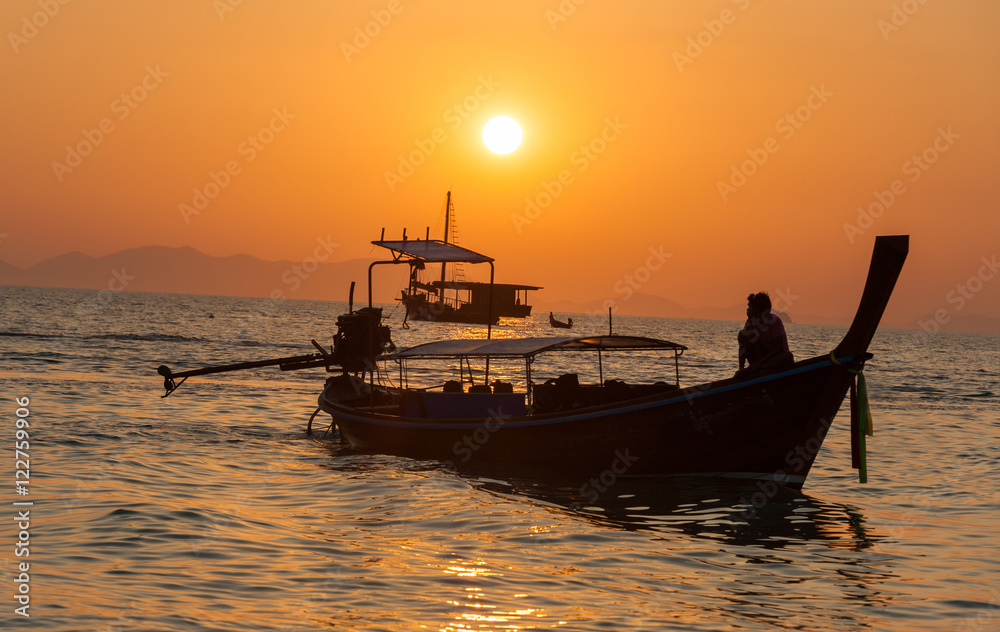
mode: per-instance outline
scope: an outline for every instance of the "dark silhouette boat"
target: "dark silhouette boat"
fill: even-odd
[[[844,339],[830,353],[797,362],[788,368],[683,388],[676,383],[630,384],[615,382],[582,385],[571,375],[539,385],[531,381],[531,364],[542,353],[592,351],[600,358],[606,350],[674,353],[675,365],[685,346],[668,341],[619,335],[491,340],[446,340],[401,350],[385,357],[400,363],[401,386],[388,388],[347,374],[331,378],[319,399],[319,409],[330,414],[344,441],[359,450],[449,461],[458,466],[501,465],[512,471],[550,470],[593,476],[609,470],[617,475],[708,475],[767,480],[801,489],[831,424],[869,355],[867,351],[908,252],[908,237],[878,237],[860,306]],[[470,367],[469,360],[523,360],[526,368],[525,392],[513,392],[512,384],[490,383],[488,367],[480,382],[464,389],[465,375],[438,391],[406,387],[407,364],[432,358]]]
[[[440,278],[426,282],[419,277],[426,272],[425,263],[439,263],[422,260],[413,262],[410,271],[408,287],[401,291],[400,300],[406,309],[404,323],[408,320],[478,324],[498,324],[500,318],[524,318],[530,316],[532,307],[528,303],[528,292],[543,289],[537,286],[516,284],[503,284],[468,281],[464,277],[463,261],[441,261]],[[450,190],[446,197],[444,243],[457,243],[454,207]]]
[[[783,368],[681,388],[678,361],[686,346],[670,341],[623,335],[572,336],[507,339],[469,339],[444,340],[395,351],[381,322],[381,310],[371,305],[371,275],[375,265],[462,259],[471,263],[489,263],[493,277],[493,259],[438,241],[376,241],[393,252],[392,260],[373,263],[369,270],[369,307],[341,317],[332,353],[314,341],[320,354],[252,363],[245,366],[281,365],[286,370],[319,366],[342,371],[327,380],[307,429],[311,433],[314,416],[323,411],[332,417],[326,436],[338,428],[340,439],[359,451],[445,461],[459,468],[484,468],[531,476],[549,472],[606,485],[617,476],[708,476],[755,480],[760,484],[801,488],[835,417],[871,355],[867,351],[908,253],[908,236],[877,237],[861,301],[849,331],[832,351]],[[639,385],[604,379],[602,357],[608,352],[673,355],[674,379]],[[572,372],[538,384],[533,381],[532,367],[538,356],[588,352],[596,355],[599,382],[583,385]],[[459,375],[442,374],[437,387],[410,386],[410,364],[440,361]],[[524,362],[523,388],[490,377],[490,363]],[[854,465],[864,472],[863,415],[851,414]],[[177,387],[173,379],[245,367],[232,365],[173,374],[168,367],[159,367],[169,394]],[[388,385],[378,362],[395,361],[400,372],[396,386]],[[485,364],[485,370],[474,376],[471,361]]]
[[[573,322],[572,318],[568,318],[567,321],[561,321],[555,318],[553,314],[550,311],[549,320],[550,326],[554,328],[559,328],[568,329],[573,327]]]

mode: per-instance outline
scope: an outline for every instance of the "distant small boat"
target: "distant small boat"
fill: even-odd
[[[561,328],[568,329],[573,327],[573,322],[572,318],[568,318],[566,322],[561,321],[556,319],[550,311],[549,320],[550,325],[554,328]]]

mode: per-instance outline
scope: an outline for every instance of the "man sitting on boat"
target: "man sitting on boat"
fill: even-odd
[[[739,353],[739,376],[785,367],[794,363],[793,355],[790,351],[785,330],[781,319],[771,311],[772,307],[769,296],[765,291],[748,295],[748,306],[746,311],[748,318],[743,329],[738,333]]]
[[[567,322],[563,322],[555,319],[553,314],[554,313],[550,312],[549,320],[552,327],[557,328],[572,328],[573,324],[573,318],[568,318]]]

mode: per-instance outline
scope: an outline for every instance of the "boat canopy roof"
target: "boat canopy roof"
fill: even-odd
[[[465,290],[472,290],[482,288],[489,288],[491,284],[487,282],[457,281],[432,281],[429,285],[438,288]],[[498,291],[509,290],[517,291],[522,290],[537,290],[544,289],[540,286],[517,284],[493,283],[493,288]]]
[[[389,359],[493,357],[510,357],[529,358],[546,351],[619,350],[672,350],[676,352],[683,352],[687,347],[670,341],[634,336],[605,335],[601,336],[567,337],[539,337],[508,339],[466,339],[446,340],[422,344],[398,351],[386,357]]]
[[[482,263],[493,262],[494,259],[459,246],[439,240],[375,240],[370,243],[391,250],[395,257],[405,256],[415,260],[433,263]]]

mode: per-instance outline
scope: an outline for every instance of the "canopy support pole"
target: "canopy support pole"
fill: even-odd
[[[492,321],[493,312],[494,286],[495,266],[492,260],[488,262],[490,266],[490,291],[489,296],[488,319],[488,332],[487,339],[491,339]],[[489,360],[487,358],[487,375],[488,373],[488,364]]]
[[[533,357],[529,356],[525,358],[526,366],[526,381],[527,403],[530,406],[532,402],[532,392],[531,369],[531,365],[533,361]]]
[[[599,384],[603,387],[604,383],[603,376],[603,371],[602,352],[601,348],[598,348],[599,370]]]
[[[375,336],[375,323],[372,322],[371,313],[373,309],[373,269],[376,265],[389,264],[408,264],[410,261],[403,259],[395,259],[387,261],[376,261],[371,263],[368,268],[368,287],[369,327],[369,341],[374,340]],[[375,398],[374,384],[375,362],[374,352],[369,344],[368,368],[369,381],[371,388],[371,392],[372,406]]]

